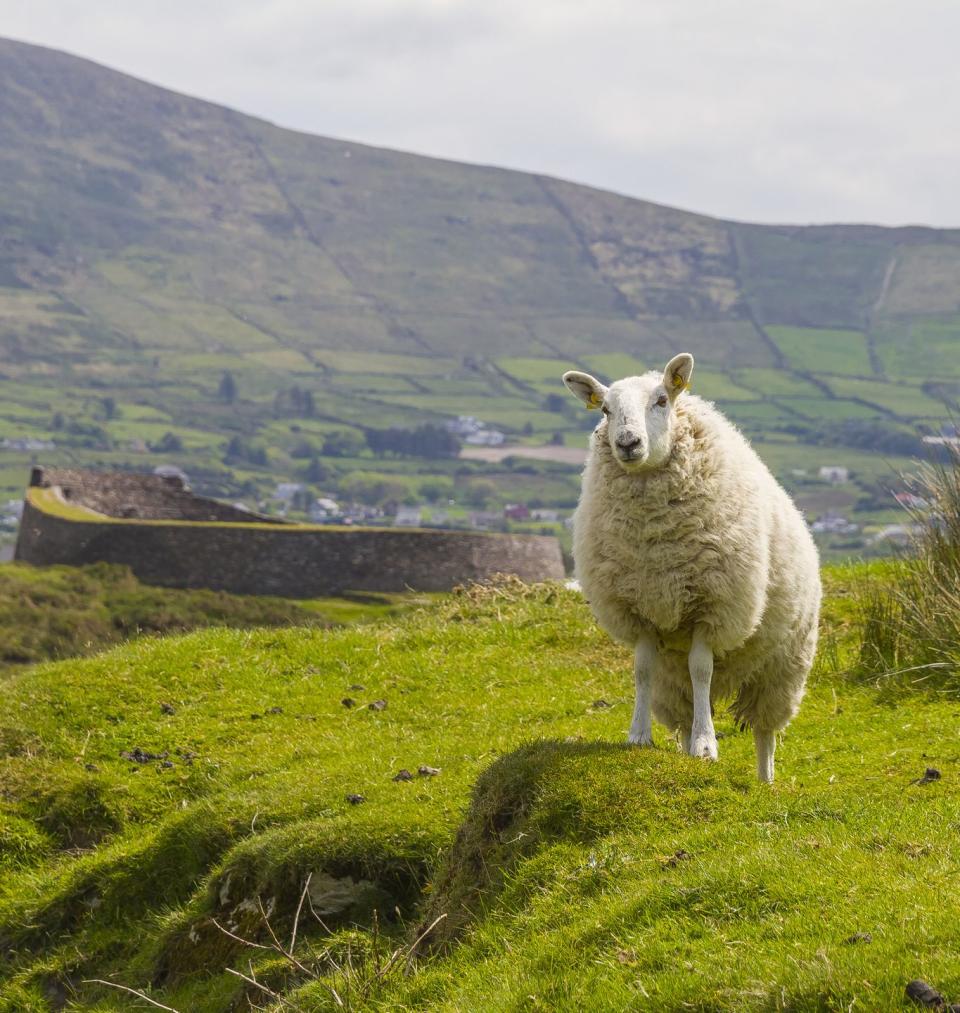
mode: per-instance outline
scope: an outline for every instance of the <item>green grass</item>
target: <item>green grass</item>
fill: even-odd
[[[822,329],[776,326],[768,326],[767,331],[793,368],[809,372],[843,374],[865,377],[871,376],[873,372],[867,351],[865,336],[859,332],[851,330]]]
[[[0,1009],[49,1010],[55,993],[75,1009],[130,1009],[130,998],[84,980],[105,977],[190,1013],[234,1009],[256,998],[227,967],[253,973],[303,1012],[337,1008],[382,1010],[899,1009],[907,980],[924,977],[950,997],[960,994],[956,932],[960,764],[955,753],[956,699],[913,692],[886,703],[873,688],[842,678],[853,640],[850,589],[862,572],[829,572],[824,645],[808,698],[778,749],[778,781],[771,789],[755,783],[751,739],[719,715],[721,761],[708,766],[678,755],[659,728],[656,749],[638,752],[622,745],[632,697],[629,656],[600,634],[580,597],[554,586],[480,588],[396,620],[345,630],[208,631],[128,645],[98,657],[28,670],[9,682],[0,733],[0,941]],[[319,923],[304,904],[295,948],[306,975],[267,950],[250,949],[221,933],[210,919],[269,947],[258,897],[278,938],[287,942],[307,877]],[[404,976],[406,946],[442,913],[411,974]],[[119,755],[137,748],[168,758],[135,763]],[[938,782],[912,784],[929,765],[943,772]],[[422,763],[441,770],[435,777],[415,775]],[[415,772],[411,782],[392,780],[401,767]]]
[[[643,360],[635,356],[623,353],[610,352],[584,355],[581,359],[588,369],[596,372],[600,378],[606,382],[611,382],[624,377],[640,375],[648,369],[655,366],[645,364]],[[572,368],[568,365],[566,369]]]
[[[496,360],[496,364],[499,368],[512,377],[522,382],[534,384],[543,384],[552,383],[559,386],[562,374],[571,367],[569,360],[523,357],[501,357]]]
[[[816,386],[807,380],[792,373],[782,370],[754,368],[741,368],[733,371],[734,379],[743,387],[754,392],[754,397],[761,398],[781,395],[792,396],[822,396]]]
[[[872,406],[841,399],[832,399],[821,396],[816,398],[786,397],[779,398],[777,403],[803,416],[811,421],[839,421],[848,419],[884,417],[882,410]]]
[[[838,398],[847,398],[854,397],[878,406],[903,418],[911,419],[937,417],[944,419],[948,416],[948,410],[944,402],[927,394],[918,387],[902,382],[883,382],[840,377],[824,376],[819,379],[823,379]]]
[[[888,374],[894,377],[903,376],[922,381],[934,380],[944,377],[960,378],[960,366],[956,354],[957,343],[960,338],[960,316],[953,315],[940,318],[933,317],[911,321],[903,320],[886,322],[877,330],[878,353]]]
[[[181,590],[153,587],[140,583],[126,566],[99,564],[78,568],[63,566],[37,568],[22,564],[4,564],[0,566],[0,669],[7,671],[6,666],[89,654],[141,634],[162,634],[212,626],[243,628],[262,626],[333,626],[388,615],[423,602],[425,598],[391,594],[297,601],[269,597],[241,596],[205,590]]]

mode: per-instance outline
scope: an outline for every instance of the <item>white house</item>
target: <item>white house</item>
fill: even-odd
[[[843,484],[849,481],[849,469],[841,466],[823,466],[819,468],[818,477],[832,484]]]
[[[419,527],[422,522],[422,506],[413,506],[399,505],[394,520],[394,526]]]

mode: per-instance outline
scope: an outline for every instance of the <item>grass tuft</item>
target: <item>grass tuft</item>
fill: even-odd
[[[865,582],[860,591],[860,636],[857,671],[866,678],[883,680],[890,687],[916,687],[944,690],[956,696],[960,691],[960,452],[954,450],[952,464],[928,464],[923,467],[914,481],[914,493],[927,504],[910,511],[918,530],[914,540],[914,552],[888,568],[887,580]]]

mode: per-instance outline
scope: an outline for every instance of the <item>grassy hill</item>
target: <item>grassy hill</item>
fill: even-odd
[[[8,667],[87,654],[140,635],[167,634],[214,626],[237,628],[294,626],[322,628],[391,615],[421,604],[430,597],[393,594],[356,594],[348,598],[295,601],[272,597],[239,596],[217,591],[171,589],[142,585],[126,566],[99,564],[83,567],[54,566],[42,569],[20,564],[0,565],[0,674]]]
[[[808,697],[778,750],[778,782],[771,789],[755,783],[751,739],[721,717],[721,761],[711,766],[679,756],[659,728],[654,750],[636,751],[622,745],[631,699],[628,656],[598,632],[581,598],[557,586],[477,588],[396,620],[343,630],[202,631],[182,637],[139,641],[93,658],[47,665],[18,674],[7,686],[0,734],[0,1010],[139,1009],[143,1002],[93,979],[143,991],[168,1008],[194,1013],[251,1008],[318,1010],[900,1009],[907,981],[923,977],[951,999],[960,997],[956,878],[959,807],[955,697],[886,679],[882,689],[844,674],[856,658],[854,589],[887,571],[829,570],[824,644]]]
[[[696,389],[714,399],[751,435],[781,477],[835,463],[852,465],[856,481],[838,494],[802,484],[794,490],[811,512],[833,505],[879,523],[889,518],[888,476],[917,450],[916,426],[936,429],[960,399],[960,230],[859,226],[761,226],[722,221],[540,176],[429,159],[296,132],[150,85],[63,53],[0,39],[0,440],[0,496],[19,494],[31,459],[123,466],[183,465],[203,492],[261,499],[277,480],[309,477],[314,489],[349,496],[348,475],[361,469],[389,479],[391,497],[422,498],[419,479],[451,479],[457,501],[501,504],[521,496],[568,507],[576,495],[575,467],[525,480],[504,468],[464,462],[384,461],[336,437],[366,427],[410,427],[473,413],[524,442],[582,445],[587,418],[548,399],[572,364],[610,377],[661,364],[680,347],[697,355]],[[235,380],[235,394],[219,395],[225,372]],[[242,438],[238,455],[225,454],[234,436]]]

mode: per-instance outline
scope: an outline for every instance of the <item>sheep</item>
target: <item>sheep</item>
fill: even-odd
[[[567,371],[562,382],[590,409],[601,409],[602,416],[592,435],[574,522],[574,572],[601,628],[633,649],[636,699],[628,741],[640,747],[653,745],[651,714],[680,737],[680,746],[691,756],[715,760],[719,757],[711,707],[718,701],[732,698],[731,711],[740,724],[753,729],[759,780],[773,782],[776,732],[786,726],[798,709],[816,649],[821,591],[818,553],[803,516],[739,431],[713,404],[687,392],[695,363],[692,354],[673,356],[664,371],[624,378],[607,387],[586,372]]]

